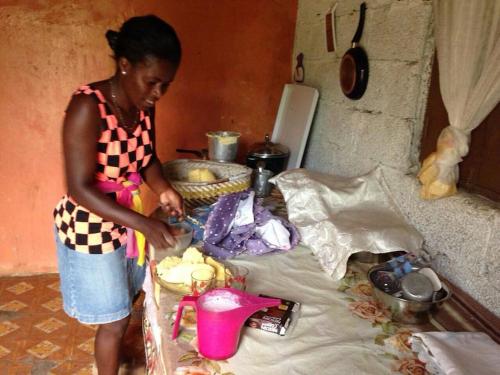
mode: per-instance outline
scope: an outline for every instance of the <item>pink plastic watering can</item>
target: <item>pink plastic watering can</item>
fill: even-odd
[[[241,330],[244,323],[254,312],[267,307],[277,306],[281,303],[280,299],[259,297],[233,288],[219,288],[211,290],[200,296],[184,296],[180,301],[172,334],[172,340],[178,336],[179,325],[184,306],[191,306],[196,309],[197,319],[197,331],[199,351],[205,358],[219,360],[229,358],[236,353]]]

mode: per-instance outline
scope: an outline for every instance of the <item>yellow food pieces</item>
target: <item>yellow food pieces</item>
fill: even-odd
[[[167,271],[165,275],[161,276],[164,281],[171,283],[182,283],[186,285],[191,285],[191,275],[194,271],[199,270],[206,270],[211,272],[215,272],[212,266],[203,263],[197,264],[192,264],[180,263]]]
[[[182,263],[193,263],[191,264],[200,263],[205,263],[203,255],[196,247],[188,247],[183,254],[182,259]]]
[[[215,269],[216,276],[216,280],[219,281],[224,281],[225,279],[225,269],[224,265],[218,262],[211,257],[206,257],[205,262],[210,265]]]
[[[173,267],[182,262],[180,257],[170,256],[166,256],[161,262],[157,264],[157,269],[158,271],[163,270],[165,270]]]
[[[209,169],[205,168],[195,168],[197,169],[192,169],[188,171],[188,182],[211,182],[216,180],[215,176]]]
[[[170,283],[182,283],[186,285],[191,285],[191,275],[194,271],[203,270],[214,273],[217,281],[224,281],[224,276],[225,268],[223,264],[218,262],[209,256],[205,258],[201,252],[195,247],[189,247],[184,253],[182,257],[167,256],[157,266],[157,275],[163,280]]]

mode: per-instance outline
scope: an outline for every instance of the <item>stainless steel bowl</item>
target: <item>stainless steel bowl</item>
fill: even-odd
[[[373,276],[376,271],[383,270],[387,270],[386,264],[382,264],[371,267],[368,272],[368,279],[374,291],[375,299],[385,307],[389,309],[392,314],[393,320],[404,323],[411,324],[420,324],[428,322],[430,313],[431,314],[445,301],[451,297],[451,292],[446,284],[442,280],[442,286],[446,294],[443,297],[436,301],[430,301],[426,302],[406,300],[384,292],[375,285],[373,281]]]

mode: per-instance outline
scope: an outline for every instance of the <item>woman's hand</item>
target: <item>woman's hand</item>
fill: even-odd
[[[163,176],[160,162],[155,155],[150,163],[142,173],[144,180],[148,185],[159,197],[160,205],[165,213],[169,216],[174,216],[180,218],[184,216],[183,200],[179,193],[177,192]]]
[[[164,212],[169,216],[174,216],[180,218],[184,217],[183,199],[177,191],[171,188],[162,192],[159,197],[161,206]]]
[[[156,249],[165,249],[170,247],[174,247],[176,243],[175,239],[169,231],[167,225],[163,221],[153,218],[147,218],[143,228],[141,231],[144,235],[149,243]]]

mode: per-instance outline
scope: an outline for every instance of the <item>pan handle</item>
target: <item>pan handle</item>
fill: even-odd
[[[176,152],[181,153],[190,153],[195,155],[203,159],[204,160],[206,160],[208,155],[208,151],[207,149],[197,150],[179,149],[176,149]]]
[[[354,49],[359,42],[361,38],[363,30],[365,18],[366,7],[366,3],[364,1],[360,6],[360,16],[358,26],[355,34],[352,40],[352,46]]]

